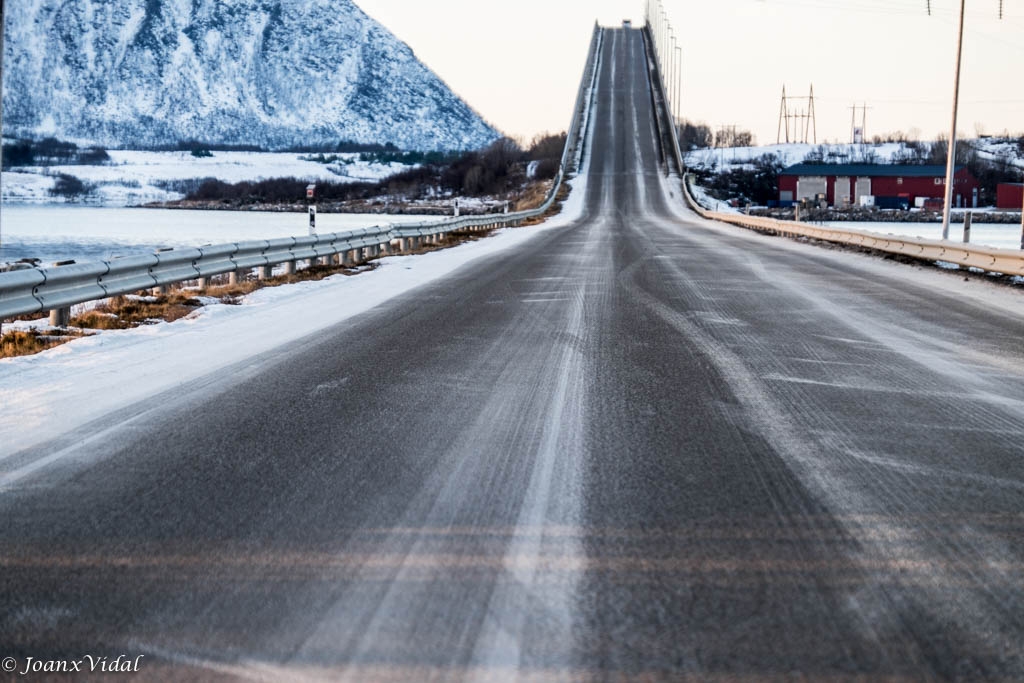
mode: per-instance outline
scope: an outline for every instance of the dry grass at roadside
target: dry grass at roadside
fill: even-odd
[[[542,216],[532,219],[523,221],[520,227],[526,227],[540,224],[561,213],[562,209],[562,204],[568,199],[571,189],[567,183],[563,183],[559,190],[554,203]]]
[[[228,284],[225,275],[220,283],[215,282],[205,290],[197,293],[202,295],[219,299],[222,303],[231,305],[238,304],[243,297],[261,288],[303,282],[319,281],[336,274],[353,275],[374,270],[378,264],[370,262],[357,267],[333,266],[326,266],[318,265],[300,270],[293,274],[276,276],[265,280],[247,279],[234,285]]]
[[[102,303],[94,309],[71,319],[71,327],[104,330],[126,329],[145,324],[150,324],[161,321],[170,322],[183,318],[202,305],[200,301],[180,291],[167,296],[155,297],[132,297],[122,296],[114,297]]]
[[[0,339],[0,359],[31,355],[55,347],[72,340],[87,335],[81,332],[68,332],[58,335],[45,333],[33,330],[24,331],[16,330],[4,334]]]
[[[94,308],[72,317],[68,330],[48,332],[33,330],[0,331],[0,358],[31,355],[47,350],[89,334],[86,330],[121,330],[162,322],[173,322],[183,318],[205,305],[198,297],[214,298],[225,304],[237,305],[244,296],[264,287],[308,281],[318,281],[335,274],[353,275],[375,269],[377,265],[371,262],[356,268],[337,266],[315,266],[301,270],[292,275],[283,275],[263,280],[249,278],[231,286],[226,275],[213,279],[211,286],[204,290],[174,288],[167,296],[149,296],[133,295],[113,297],[102,302]],[[6,322],[38,320],[39,314],[13,317]]]
[[[512,210],[516,212],[534,209],[542,206],[552,185],[550,181],[531,183],[512,206]]]

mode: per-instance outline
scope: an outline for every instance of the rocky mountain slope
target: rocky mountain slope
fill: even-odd
[[[271,149],[350,142],[392,144],[407,150],[476,149],[495,139],[498,134],[413,55],[412,50],[348,0],[6,0],[3,93],[5,135],[51,136],[121,148],[154,147],[192,140],[215,144],[257,145]]]

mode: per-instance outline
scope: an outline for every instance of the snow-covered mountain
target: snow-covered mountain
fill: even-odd
[[[349,0],[6,0],[3,90],[4,134],[37,137],[45,135],[121,148],[151,147],[189,140],[220,144],[253,144],[271,148],[351,142],[393,144],[406,150],[475,149],[495,139],[498,133],[415,57],[413,51]]]

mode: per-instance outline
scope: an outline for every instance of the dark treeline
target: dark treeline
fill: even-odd
[[[678,129],[680,146],[684,152],[715,147],[720,148],[749,147],[754,145],[755,139],[752,132],[734,127],[723,127],[716,132],[707,124],[683,120],[679,125]]]
[[[96,146],[81,148],[74,143],[61,141],[51,137],[36,141],[21,139],[12,144],[5,144],[3,148],[3,168],[33,166],[74,165],[98,165],[111,161],[105,149]]]
[[[277,148],[272,149],[258,145],[246,144],[234,144],[212,143],[193,139],[180,141],[175,144],[140,147],[139,149],[150,151],[227,152],[263,152],[314,153],[393,153],[402,151],[393,144],[360,143],[348,141],[315,145],[294,146],[281,149]]]
[[[550,136],[537,136],[525,151],[511,139],[502,138],[482,150],[451,155],[424,154],[419,165],[376,182],[317,182],[317,200],[329,202],[364,200],[384,195],[404,200],[420,199],[449,194],[466,196],[499,195],[517,191],[526,183],[528,163],[537,161],[533,179],[549,179],[557,173],[565,140],[565,134]],[[189,192],[186,199],[200,201],[230,201],[238,203],[292,203],[304,200],[307,181],[295,178],[278,178],[251,182],[229,183],[213,179],[205,180]],[[379,161],[399,152],[365,153],[375,158],[366,160]],[[391,158],[406,163],[407,156]]]
[[[728,167],[717,173],[712,169],[694,169],[698,184],[706,188],[710,195],[721,200],[738,200],[741,205],[749,202],[758,205],[763,205],[769,201],[778,199],[778,177],[785,167],[779,155],[765,154],[742,166]]]

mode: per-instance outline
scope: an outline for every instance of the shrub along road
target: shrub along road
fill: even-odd
[[[55,658],[145,653],[139,670],[150,678],[411,680],[527,676],[596,679],[647,674],[706,680],[759,680],[804,674],[808,680],[843,680],[858,673],[887,680],[1024,678],[1024,460],[1024,320],[1016,291],[994,292],[984,307],[960,278],[681,219],[659,177],[641,33],[609,30],[603,48],[584,218],[564,229],[545,231],[508,253],[474,262],[424,290],[397,298],[325,334],[286,348],[256,373],[237,369],[165,396],[157,408],[83,439],[69,457],[2,492],[0,656]]]

